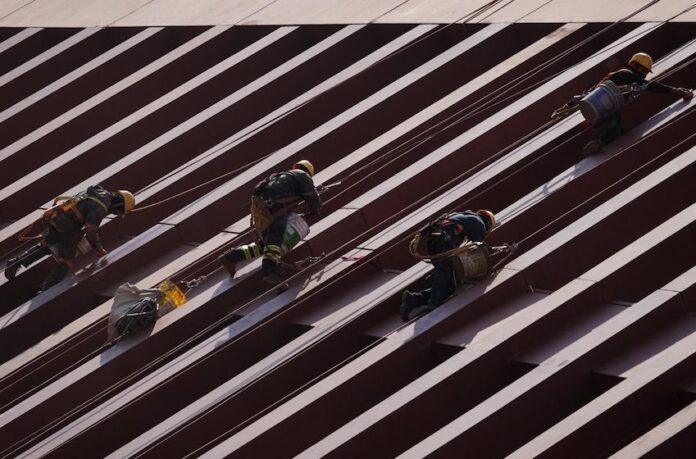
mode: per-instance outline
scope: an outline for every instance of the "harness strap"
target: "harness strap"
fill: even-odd
[[[464,245],[433,255],[424,255],[418,252],[418,247],[421,237],[420,233],[416,233],[410,243],[409,248],[410,253],[416,258],[429,263],[433,263],[449,257],[454,256],[467,251],[474,247],[474,244],[469,241]]]
[[[298,270],[308,265],[321,261],[325,257],[325,253],[323,252],[318,256],[309,256],[305,258],[292,263],[281,260],[278,264],[284,267],[290,269]]]
[[[109,208],[107,207],[105,203],[104,203],[99,199],[95,197],[91,196],[85,196],[84,199],[89,199],[97,203],[104,209],[107,214],[109,213]]]

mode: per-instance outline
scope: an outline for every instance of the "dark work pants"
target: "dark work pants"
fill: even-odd
[[[288,213],[283,213],[275,218],[263,234],[263,250],[262,273],[267,274],[271,274],[278,273],[278,265],[282,252],[283,237],[286,229],[288,218]]]
[[[22,266],[27,267],[46,256],[51,254],[49,248],[41,244],[38,244],[28,250],[18,257],[20,262]]]
[[[52,269],[47,277],[41,285],[40,290],[43,291],[58,283],[66,277],[70,270],[68,263],[59,260],[56,265]],[[48,247],[39,243],[20,256],[20,262],[24,267],[28,267],[48,255],[52,253]]]
[[[440,306],[445,300],[455,292],[456,284],[454,274],[454,269],[450,258],[446,258],[434,264],[434,271],[433,273],[431,287],[416,293],[420,298],[420,305],[428,305],[433,308]]]
[[[624,130],[621,123],[621,117],[619,112],[617,112],[601,121],[598,125],[594,126],[594,137],[602,142],[606,145],[610,143],[624,133]]]

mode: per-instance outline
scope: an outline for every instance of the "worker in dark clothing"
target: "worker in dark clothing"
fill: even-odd
[[[627,67],[611,73],[601,80],[598,84],[610,80],[618,86],[638,85],[643,90],[656,93],[671,94],[681,97],[685,100],[690,100],[693,96],[692,90],[674,87],[655,81],[647,81],[646,77],[652,70],[653,61],[649,55],[644,53],[636,53],[630,59]],[[607,117],[594,126],[594,139],[583,147],[583,154],[587,155],[595,153],[601,150],[603,146],[607,145],[625,132],[621,122],[620,110]]]
[[[252,194],[252,224],[257,236],[257,242],[236,247],[224,254],[220,259],[230,274],[234,277],[237,262],[263,255],[262,266],[263,281],[276,286],[282,282],[279,266],[282,257],[289,248],[283,244],[289,216],[300,201],[304,201],[308,209],[305,218],[317,215],[321,207],[321,199],[313,182],[314,167],[308,160],[301,160],[294,164],[291,170],[273,174],[257,184]]]
[[[496,222],[495,215],[487,210],[480,210],[476,212],[468,211],[450,214],[439,219],[422,230],[420,235],[427,236],[428,253],[432,255],[443,253],[461,246],[467,240],[473,242],[482,242],[488,232],[492,229]],[[401,318],[406,321],[423,313],[431,311],[439,306],[456,291],[456,283],[453,262],[451,257],[446,257],[434,262],[434,270],[431,287],[417,292],[405,291],[402,296],[402,302],[400,310]]]
[[[21,255],[10,259],[5,270],[5,276],[10,280],[14,278],[20,266],[27,267],[48,255],[53,255],[57,263],[39,289],[43,291],[60,282],[69,272],[75,258],[94,249],[101,256],[107,255],[99,235],[99,224],[109,213],[124,214],[130,211],[135,205],[134,196],[128,191],[122,190],[111,192],[99,186],[91,186],[86,191],[68,199],[44,213],[44,219],[48,227],[40,243]]]

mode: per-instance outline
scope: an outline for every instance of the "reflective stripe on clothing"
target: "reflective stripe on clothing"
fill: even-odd
[[[268,245],[264,248],[263,257],[271,260],[275,262],[280,262],[282,252],[280,246],[276,245]]]
[[[261,256],[261,252],[258,244],[254,243],[252,243],[245,245],[238,247],[243,253],[244,259],[249,260]]]

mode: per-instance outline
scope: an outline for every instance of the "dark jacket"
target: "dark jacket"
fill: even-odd
[[[484,218],[473,212],[468,211],[466,212],[450,214],[441,222],[439,226],[449,233],[455,240],[456,247],[466,240],[474,242],[480,242],[484,240],[486,233],[486,228]]]
[[[646,77],[639,73],[629,68],[624,68],[607,75],[602,81],[609,80],[620,86],[635,84],[641,85],[646,83]],[[649,81],[645,90],[650,92],[659,93],[670,93],[676,88],[654,81]]]
[[[486,233],[486,227],[483,217],[471,211],[466,211],[449,214],[442,217],[421,232],[428,235],[427,245],[429,254],[435,255],[460,246],[466,240],[474,242],[480,242],[484,240]]]
[[[280,200],[291,198],[295,198],[304,200],[308,207],[310,215],[316,215],[321,207],[321,199],[315,187],[312,179],[304,170],[297,169],[287,171],[273,174],[265,179],[258,183],[253,192],[253,196],[259,196],[275,205]]]
[[[102,245],[100,239],[98,231],[99,226],[104,218],[108,215],[115,199],[114,194],[100,187],[90,187],[86,192],[80,195],[80,198],[74,208],[66,211],[58,210],[55,215],[51,220],[51,225],[60,233],[66,234],[85,231],[85,236],[92,246],[96,249],[102,249]]]

